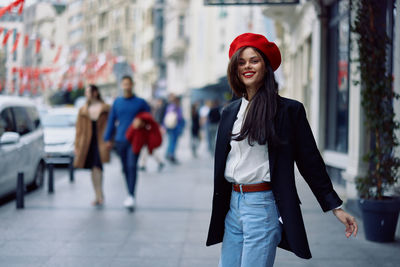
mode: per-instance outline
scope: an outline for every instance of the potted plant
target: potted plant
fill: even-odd
[[[388,192],[398,180],[400,160],[394,152],[399,143],[395,132],[399,127],[399,122],[394,119],[393,100],[399,99],[399,95],[394,92],[392,84],[392,74],[387,71],[387,48],[390,43],[386,33],[385,16],[386,9],[381,0],[357,0],[355,21],[351,31],[356,32],[359,52],[359,66],[360,80],[353,83],[361,85],[361,104],[364,110],[366,131],[370,142],[370,148],[363,158],[369,165],[367,174],[356,178],[356,186],[360,197],[359,202],[364,225],[366,239],[378,242],[388,242],[394,240],[395,233],[400,207],[400,197],[390,196]]]

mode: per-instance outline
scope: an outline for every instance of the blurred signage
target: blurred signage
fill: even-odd
[[[204,0],[204,5],[273,5],[292,4],[298,4],[300,0]]]

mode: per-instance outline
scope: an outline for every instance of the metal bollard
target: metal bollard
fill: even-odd
[[[48,193],[50,194],[54,193],[54,165],[53,163],[49,163],[48,166]]]
[[[16,208],[19,209],[23,209],[24,207],[24,192],[25,188],[24,187],[24,174],[21,172],[18,173],[17,181],[16,198]]]
[[[70,181],[72,184],[74,181],[74,165],[73,167],[74,158],[72,157],[70,157],[69,169]]]

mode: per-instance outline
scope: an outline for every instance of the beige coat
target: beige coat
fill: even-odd
[[[76,126],[75,149],[74,168],[82,168],[84,167],[91,140],[92,132],[92,123],[88,111],[88,104],[85,104],[79,111]],[[110,107],[108,104],[103,103],[101,111],[98,119],[96,124],[97,126],[97,138],[100,156],[102,163],[109,162],[110,158],[110,152],[106,146],[103,137],[104,132],[106,128]]]

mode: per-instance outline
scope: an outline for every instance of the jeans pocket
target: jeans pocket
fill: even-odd
[[[273,204],[275,205],[275,201],[273,197],[272,191],[260,191],[262,192],[258,192],[244,193],[243,197],[243,201],[245,205],[252,207],[258,207],[267,206]]]

